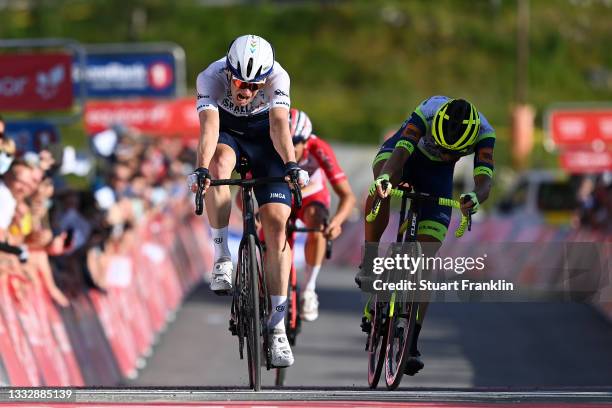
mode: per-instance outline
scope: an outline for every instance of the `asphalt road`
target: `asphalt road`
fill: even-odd
[[[612,325],[587,305],[564,303],[437,303],[431,305],[421,336],[420,347],[425,365],[424,371],[413,377],[403,377],[402,386],[403,390],[417,390],[432,387],[439,389],[492,387],[506,389],[601,387],[612,388]],[[130,385],[138,386],[201,387],[244,387],[248,385],[246,361],[238,360],[236,339],[228,332],[229,299],[216,296],[203,284],[191,293],[175,320],[161,337],[145,367]],[[359,326],[364,298],[353,282],[354,270],[328,267],[321,272],[318,288],[321,304],[319,320],[305,324],[294,351],[296,363],[288,370],[287,387],[366,388],[367,384],[365,337]],[[264,372],[264,385],[273,385],[274,375]]]

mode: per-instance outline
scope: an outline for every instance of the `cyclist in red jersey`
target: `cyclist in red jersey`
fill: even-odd
[[[330,218],[328,224],[323,234],[312,232],[308,234],[305,247],[306,268],[301,297],[300,316],[307,321],[315,321],[318,316],[318,298],[316,294],[316,280],[324,258],[326,239],[336,239],[342,231],[341,227],[354,207],[356,201],[346,175],[338,163],[337,159],[330,145],[312,133],[312,124],[305,112],[291,108],[289,120],[290,130],[295,150],[295,156],[300,168],[308,172],[310,177],[310,184],[302,189],[303,204],[301,208],[296,215],[309,228],[323,227],[325,219]],[[329,217],[330,199],[330,193],[327,187],[327,179],[340,200],[337,209],[333,216]]]

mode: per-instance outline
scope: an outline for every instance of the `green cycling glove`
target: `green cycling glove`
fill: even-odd
[[[385,181],[387,182],[387,188],[386,190],[387,194],[391,191],[392,187],[391,183],[389,182],[390,176],[387,174],[383,174],[381,175],[380,175],[374,180],[370,186],[369,191],[369,195],[372,196],[376,194],[377,188],[380,185],[382,190],[382,182]]]
[[[463,199],[464,197],[468,197],[472,202],[474,204],[472,208],[471,207],[472,213],[473,214],[475,214],[478,210],[480,205],[479,201],[475,192],[471,192],[469,193],[461,194],[460,198],[460,202],[463,203]]]

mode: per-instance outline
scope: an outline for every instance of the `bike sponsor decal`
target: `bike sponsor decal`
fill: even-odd
[[[273,192],[270,194],[270,198],[272,199],[276,198],[285,200],[286,198],[285,194],[281,193]]]
[[[280,89],[276,89],[274,92],[274,93],[276,96],[280,96],[289,97],[289,94]]]

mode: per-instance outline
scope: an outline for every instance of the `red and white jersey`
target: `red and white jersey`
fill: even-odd
[[[306,194],[302,197],[306,197],[321,191],[327,191],[325,179],[328,179],[332,185],[336,184],[347,179],[347,177],[338,162],[333,150],[329,144],[316,136],[312,134],[306,142],[303,154],[298,164],[301,168],[309,173],[310,179]]]

